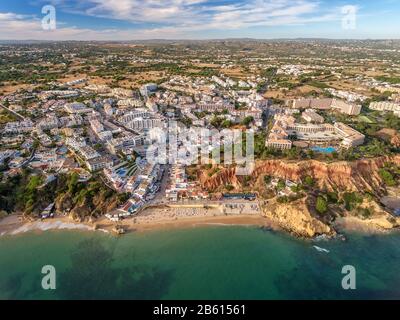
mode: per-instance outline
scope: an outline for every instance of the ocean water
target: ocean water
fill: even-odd
[[[0,299],[400,299],[400,234],[370,236],[354,234],[348,235],[348,242],[336,240],[317,243],[295,239],[285,234],[266,231],[253,227],[207,227],[188,229],[131,234],[118,238],[106,234],[77,231],[53,231],[41,233],[31,233],[10,237],[0,237]],[[342,268],[346,265],[353,265],[357,272],[357,290],[347,291],[342,289]],[[50,291],[43,290],[41,286],[42,275],[41,270],[44,265],[53,265],[56,269],[56,290]],[[317,252],[313,245],[328,249],[330,253]]]

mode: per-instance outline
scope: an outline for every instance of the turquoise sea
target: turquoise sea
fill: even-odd
[[[0,299],[363,299],[400,299],[400,234],[370,236],[354,234],[348,235],[348,242],[336,240],[317,243],[295,239],[285,234],[266,231],[253,227],[207,227],[182,230],[160,231],[132,234],[117,238],[102,233],[59,231],[32,233],[11,237],[0,237]],[[342,267],[346,265],[353,265],[357,272],[357,290],[347,292],[341,288]],[[56,283],[57,289],[53,291],[44,291],[41,286],[42,275],[41,270],[44,265],[53,265],[57,271]],[[328,249],[330,253],[317,252],[313,245]]]

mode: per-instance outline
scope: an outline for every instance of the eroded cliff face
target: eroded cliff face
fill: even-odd
[[[379,158],[362,160],[351,162],[342,162],[326,163],[312,160],[296,162],[277,160],[258,161],[250,178],[253,183],[262,175],[272,176],[278,178],[291,180],[297,182],[301,182],[308,176],[313,177],[318,187],[330,191],[335,189],[341,191],[352,191],[371,192],[375,194],[381,194],[384,190],[382,179],[379,174],[379,170],[387,163],[392,163],[400,166],[400,156],[394,156],[392,157],[384,156]],[[222,185],[231,185],[238,189],[242,187],[240,177],[236,176],[236,172],[235,168],[227,168],[210,177],[205,172],[201,172],[198,176],[203,187],[211,191],[215,191]]]
[[[395,136],[391,138],[391,141],[390,141],[392,145],[398,148],[400,147],[400,134],[396,134]]]
[[[385,230],[389,230],[400,227],[400,218],[396,218],[392,215],[385,211],[376,201],[372,200],[364,199],[363,203],[360,206],[360,208],[367,208],[373,213],[371,217],[367,218],[353,217],[350,214],[350,218],[358,219],[358,223],[361,223],[376,229]]]
[[[280,225],[284,229],[297,236],[307,238],[311,238],[323,234],[332,236],[336,234],[335,230],[313,214],[306,205],[306,201],[304,199],[292,203],[266,206],[264,210],[264,215]]]
[[[83,222],[91,217],[97,217],[105,214],[117,208],[121,203],[117,198],[117,196],[115,195],[109,198],[101,193],[93,197],[89,202],[88,198],[81,202],[75,202],[70,193],[65,194],[61,195],[56,199],[55,206],[57,213],[69,212],[69,217],[78,222]]]
[[[384,128],[376,133],[375,135],[379,138],[384,140],[390,143],[395,147],[400,147],[400,132],[394,129],[388,128]]]
[[[210,177],[207,170],[199,172],[199,179],[203,187],[211,191],[221,191],[225,185],[232,185],[237,191],[248,190],[259,192],[261,197],[266,188],[263,176],[270,176],[281,179],[287,179],[300,183],[308,176],[312,177],[316,183],[315,188],[328,191],[349,192],[357,191],[361,193],[370,192],[378,196],[386,192],[382,179],[379,174],[379,170],[389,163],[400,165],[400,156],[389,157],[384,156],[379,158],[348,162],[327,163],[316,161],[302,161],[298,162],[274,160],[258,161],[251,176],[247,177],[237,176],[234,167],[224,168],[220,167],[217,173]],[[311,238],[321,234],[332,235],[336,233],[332,223],[337,218],[353,220],[370,227],[385,230],[395,228],[400,225],[400,219],[395,219],[375,202],[371,200],[360,206],[370,209],[373,215],[367,218],[358,217],[356,213],[346,213],[342,210],[331,210],[324,216],[318,215],[315,211],[315,197],[311,195],[298,201],[282,204],[271,200],[263,207],[263,215],[279,224],[282,228],[299,237]]]

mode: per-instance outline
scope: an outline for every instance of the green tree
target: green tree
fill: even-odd
[[[271,183],[272,179],[272,177],[267,175],[267,176],[264,177],[264,181],[266,185],[269,185]]]
[[[315,183],[314,179],[310,176],[307,176],[304,181],[304,182],[307,186],[312,187]]]
[[[224,120],[222,123],[222,127],[225,128],[229,128],[233,125],[231,121],[229,120]]]
[[[286,184],[284,180],[279,180],[278,184],[277,185],[277,189],[278,191],[282,190],[286,188]]]
[[[328,209],[327,202],[322,196],[320,196],[317,198],[316,209],[320,214],[322,214],[326,213]]]
[[[70,175],[68,183],[68,192],[72,194],[76,191],[76,188],[78,184],[79,178],[79,174],[75,173],[71,174],[73,175]]]
[[[244,118],[242,122],[242,125],[247,126],[249,126],[253,121],[254,123],[254,118],[255,117],[249,116],[245,118]]]
[[[388,171],[384,169],[380,169],[382,170],[379,170],[379,174],[386,185],[392,187],[396,185],[396,182],[392,174]]]

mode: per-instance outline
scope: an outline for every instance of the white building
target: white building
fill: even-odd
[[[382,111],[390,111],[394,112],[394,114],[400,117],[400,104],[391,102],[372,102],[369,107],[371,110]]]
[[[68,103],[70,104],[66,104],[65,107],[66,112],[70,113],[71,114],[83,114],[90,113],[94,111],[92,108],[88,108],[85,104],[81,103]]]
[[[323,123],[324,122],[324,118],[317,113],[313,110],[312,109],[308,109],[302,113],[302,118],[308,122],[321,123]]]
[[[94,172],[108,168],[111,168],[113,164],[113,161],[107,157],[95,157],[97,158],[93,158],[86,161],[86,164],[88,168],[91,172]]]
[[[151,94],[157,91],[158,86],[156,85],[158,84],[150,83],[145,85],[144,85],[140,88],[140,92],[143,97],[147,97]]]
[[[4,131],[4,133],[18,133],[16,134],[25,133],[29,133],[33,131],[35,127],[34,126],[33,122],[30,120],[23,120],[25,121],[17,122],[10,122],[6,124]]]

